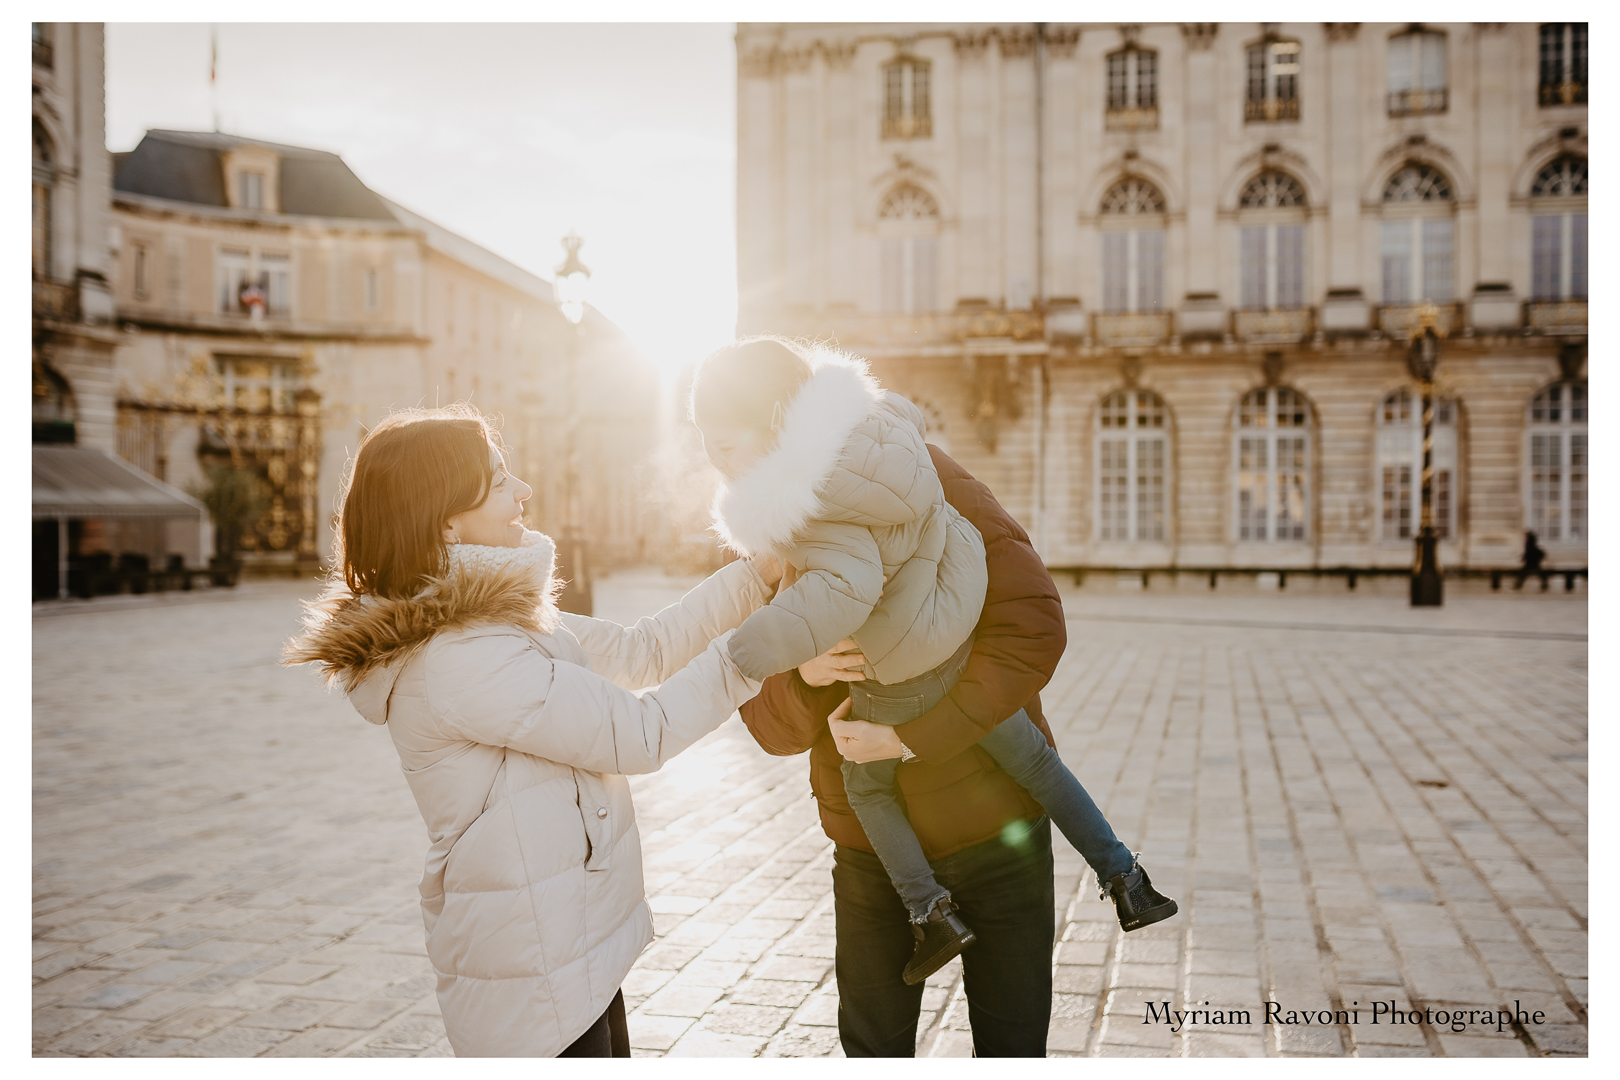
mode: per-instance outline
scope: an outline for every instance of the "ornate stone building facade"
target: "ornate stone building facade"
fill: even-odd
[[[1513,566],[1526,529],[1535,529],[1553,564],[1585,565],[1587,536],[1586,267],[1586,28],[1584,24],[743,24],[737,29],[740,329],[829,337],[871,358],[883,381],[922,404],[939,442],[996,490],[1053,566],[1312,567],[1409,565],[1417,518],[1422,429],[1404,356],[1415,327],[1432,324],[1443,337],[1434,463],[1436,522],[1447,567]]]
[[[32,23],[32,401],[36,442],[69,442],[110,451],[114,445],[112,358],[115,341],[108,232],[112,165],[105,147],[103,68],[104,36],[100,24]]]
[[[268,494],[268,506],[241,541],[250,562],[299,565],[327,559],[343,469],[368,427],[395,408],[469,401],[499,418],[515,469],[535,488],[530,523],[554,533],[564,526],[566,435],[572,414],[589,441],[579,456],[584,530],[598,566],[636,560],[646,549],[652,522],[641,487],[657,424],[657,375],[613,325],[591,309],[577,329],[560,314],[550,283],[371,191],[334,154],[215,133],[150,131],[133,152],[117,155],[112,205],[118,334],[116,369],[118,452],[161,479],[183,486],[199,480],[208,462],[228,463],[257,474]]]

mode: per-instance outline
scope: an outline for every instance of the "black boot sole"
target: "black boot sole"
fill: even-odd
[[[965,938],[960,939],[950,948],[937,955],[936,960],[925,970],[908,974],[902,973],[903,982],[908,985],[916,985],[922,983],[930,976],[939,970],[968,947],[976,943],[976,936],[970,931]]]
[[[1130,932],[1167,919],[1177,914],[1178,906],[1174,900],[1170,900],[1165,904],[1148,910],[1128,923],[1122,921],[1121,925],[1124,932]]]

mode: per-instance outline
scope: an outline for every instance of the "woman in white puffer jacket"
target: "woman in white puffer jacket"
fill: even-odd
[[[739,671],[726,650],[727,633],[769,598],[781,572],[774,559],[733,562],[666,609],[631,628],[556,611],[552,542],[518,522],[531,489],[508,473],[485,420],[470,408],[395,413],[370,432],[357,452],[341,515],[340,581],[309,606],[304,632],[287,647],[287,663],[318,662],[366,720],[388,727],[432,841],[420,886],[428,949],[448,1036],[457,1056],[629,1056],[620,984],[652,935],[630,794],[623,774],[649,772],[720,724],[760,686]]]

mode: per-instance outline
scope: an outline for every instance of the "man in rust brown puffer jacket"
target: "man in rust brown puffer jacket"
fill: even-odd
[[[945,701],[919,719],[891,729],[911,754],[898,768],[898,785],[910,822],[941,885],[948,889],[979,942],[961,955],[977,1056],[1044,1056],[1050,1016],[1053,885],[1050,828],[1041,807],[976,744],[989,730],[1022,708],[1052,744],[1037,694],[1053,673],[1066,645],[1064,616],[1055,585],[1022,527],[1002,508],[988,489],[935,446],[927,447],[950,503],[984,538],[990,580],[967,668]],[[771,677],[739,713],[758,743],[770,754],[793,755],[810,749],[811,783],[825,832],[836,843],[834,875],[840,1034],[846,1056],[912,1056],[923,986],[907,986],[900,976],[913,951],[910,917],[844,796],[840,754],[826,719],[848,696],[844,682],[814,688],[795,670]]]

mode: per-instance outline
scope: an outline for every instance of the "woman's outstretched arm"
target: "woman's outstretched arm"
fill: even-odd
[[[627,689],[637,689],[662,683],[702,651],[720,634],[732,629],[769,600],[781,573],[780,564],[771,556],[733,562],[708,577],[676,603],[627,627],[613,622],[565,613],[561,623],[580,641],[594,672]]]

